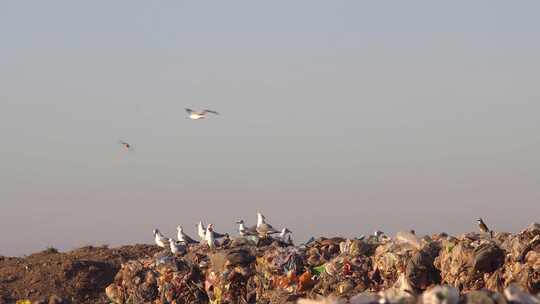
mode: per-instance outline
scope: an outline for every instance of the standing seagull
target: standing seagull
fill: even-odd
[[[250,235],[257,235],[256,226],[249,227],[249,228],[245,226],[245,222],[242,220],[240,220],[235,223],[239,224],[239,233],[242,237]]]
[[[186,252],[186,247],[182,244],[181,243],[169,238],[169,241],[171,252],[175,255],[179,253],[182,254]]]
[[[132,145],[124,141],[120,140],[119,142],[125,149],[129,151],[133,151],[134,149]]]
[[[202,221],[198,221],[200,222],[197,224],[198,235],[199,237],[202,241],[206,241],[206,231],[204,227],[204,225]],[[224,238],[225,237],[229,237],[229,235],[228,233],[222,234],[215,231],[213,233],[213,237],[216,239]]]
[[[213,228],[213,224],[209,224],[207,227],[205,235],[205,240],[211,250],[212,249],[215,247],[215,238]]]
[[[283,240],[283,241],[287,241],[286,240],[287,233],[288,234],[293,232],[291,231],[287,228],[283,228],[280,234],[279,233],[279,238]]]
[[[489,233],[490,231],[489,229],[482,219],[483,218],[478,218],[477,221],[478,222],[478,226],[481,232],[484,233]]]
[[[257,223],[256,230],[259,235],[264,237],[270,234],[280,233],[269,224],[265,222],[265,216],[261,214],[263,213],[257,212]]]
[[[192,120],[197,120],[206,118],[208,112],[216,115],[219,115],[219,113],[215,111],[206,109],[202,111],[195,111],[191,109],[187,108],[185,108],[185,109],[188,114],[188,118]]]
[[[179,242],[181,242],[187,244],[194,244],[199,243],[187,235],[183,230],[182,226],[177,226],[177,235]]]
[[[166,247],[167,238],[164,237],[158,229],[154,229],[153,231],[154,237],[155,242],[157,246],[164,248]]]
[[[205,240],[205,230],[204,225],[202,221],[199,221],[198,225],[197,226],[198,234],[199,238],[203,241]]]

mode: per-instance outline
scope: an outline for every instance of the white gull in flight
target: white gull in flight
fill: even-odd
[[[129,151],[133,151],[134,149],[134,147],[130,144],[127,142],[120,140],[119,142],[125,149]]]
[[[219,115],[219,113],[215,111],[206,109],[202,111],[195,111],[191,109],[187,108],[185,109],[188,114],[188,118],[192,120],[196,120],[203,119],[207,117],[207,113],[211,113],[217,115]]]

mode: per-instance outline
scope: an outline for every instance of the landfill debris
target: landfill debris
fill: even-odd
[[[138,303],[170,304],[193,303],[215,304],[236,303],[338,303],[422,303],[426,304],[479,303],[540,303],[537,295],[540,291],[540,224],[533,224],[516,234],[493,231],[489,233],[475,232],[454,236],[443,233],[421,236],[412,231],[401,231],[392,237],[378,231],[372,235],[349,239],[341,237],[314,237],[308,242],[296,246],[276,234],[255,235],[247,233],[242,237],[230,238],[226,236],[212,246],[205,242],[188,244],[174,241],[178,250],[171,251],[169,239],[167,246],[143,245],[123,249],[87,248],[63,254],[53,250],[21,258],[0,257],[0,303],[57,303],[115,303],[119,304]]]
[[[455,288],[451,286],[445,285],[438,285],[425,291],[422,295],[422,304],[459,304],[459,291]]]
[[[302,245],[295,246],[269,236],[254,240],[252,235],[232,240],[227,246],[210,249],[204,245],[189,246],[190,255],[170,257],[199,268],[204,280],[204,292],[209,303],[293,303],[299,299],[323,300],[333,303],[413,303],[420,300],[426,303],[459,303],[461,293],[465,300],[470,302],[503,303],[504,297],[501,293],[512,283],[505,274],[507,251],[512,245],[526,243],[518,252],[522,255],[526,250],[525,259],[510,259],[511,263],[526,264],[530,267],[537,267],[540,251],[534,238],[540,235],[540,227],[536,226],[517,235],[494,233],[487,234],[470,233],[455,237],[444,234],[421,237],[412,232],[399,232],[392,238],[379,231],[370,237],[347,239],[338,237],[330,238],[314,238]],[[525,293],[534,291],[526,284],[518,286],[525,289]],[[151,300],[156,301],[162,296],[158,293]],[[114,298],[109,298],[116,303],[126,303]],[[201,297],[196,303],[204,302],[205,297]],[[158,291],[166,289],[158,284]],[[192,260],[197,255],[202,261]]]
[[[508,301],[513,303],[530,304],[540,304],[540,300],[539,298],[527,293],[522,290],[515,284],[511,284],[511,285],[507,287],[504,291],[504,294],[507,300]]]

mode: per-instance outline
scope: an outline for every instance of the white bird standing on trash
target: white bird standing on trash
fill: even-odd
[[[179,225],[178,227],[177,225],[177,236],[179,241],[184,243],[187,244],[194,244],[199,243],[190,237],[183,231],[183,227]]]
[[[155,242],[157,246],[164,248],[166,247],[167,238],[164,237],[158,229],[154,229],[153,231],[154,237]]]
[[[219,113],[215,111],[207,109],[206,109],[202,111],[195,111],[191,109],[187,108],[185,108],[185,109],[188,114],[188,118],[192,120],[196,120],[203,119],[207,117],[207,113],[211,113],[217,115],[219,115]]]
[[[239,235],[243,237],[250,235],[256,235],[256,227],[254,226],[249,228],[245,226],[245,222],[242,220],[240,220],[235,223],[239,224]]]
[[[199,221],[198,225],[197,226],[198,235],[202,242],[206,240],[205,234],[205,230],[204,225],[202,221]]]
[[[292,233],[292,231],[291,231],[287,228],[283,228],[280,234],[279,233],[279,238],[284,241],[286,241],[286,238],[289,233]]]
[[[266,235],[278,233],[280,232],[275,229],[269,224],[265,222],[265,217],[261,212],[257,212],[257,223],[256,230],[259,235],[263,237],[268,236]]]
[[[186,249],[185,246],[178,242],[170,238],[169,239],[170,249],[173,254],[184,253]]]
[[[208,224],[205,235],[205,238],[206,242],[210,248],[211,249],[215,248],[215,240],[213,228],[213,224]]]

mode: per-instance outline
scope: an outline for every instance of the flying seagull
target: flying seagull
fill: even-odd
[[[119,142],[126,150],[133,151],[133,149],[134,149],[132,145],[127,142],[120,140]]]
[[[187,235],[183,230],[182,226],[177,226],[177,235],[179,242],[181,242],[187,244],[194,244],[199,243]]]
[[[219,113],[215,111],[207,109],[206,109],[202,111],[195,111],[191,109],[187,108],[185,108],[185,109],[188,114],[188,118],[192,120],[197,120],[206,118],[208,112],[209,113],[219,115]]]

